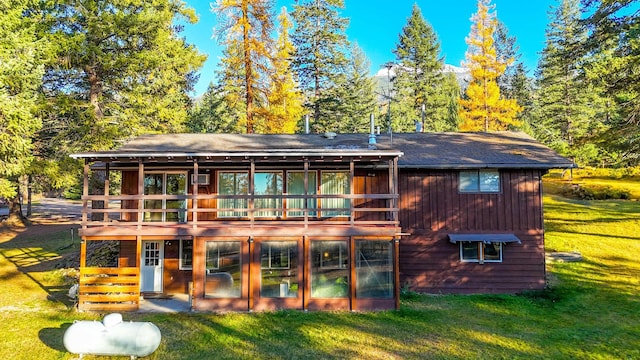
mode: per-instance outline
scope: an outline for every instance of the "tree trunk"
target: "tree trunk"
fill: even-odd
[[[22,207],[20,199],[20,195],[19,194],[14,198],[9,200],[8,203],[9,211],[9,215],[10,219],[12,217],[17,218],[22,221],[26,219],[23,214],[22,211]]]

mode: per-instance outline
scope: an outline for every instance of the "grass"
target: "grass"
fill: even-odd
[[[549,289],[516,295],[476,295],[466,296],[405,294],[400,310],[368,313],[283,311],[267,313],[124,314],[125,320],[154,322],[162,331],[162,344],[149,359],[413,359],[422,358],[449,359],[515,359],[519,358],[590,359],[636,359],[640,358],[640,233],[640,203],[633,201],[586,201],[568,200],[550,193],[544,197],[547,251],[579,251],[584,258],[580,263],[548,262]],[[101,319],[101,314],[75,313],[59,294],[65,287],[63,271],[47,269],[45,265],[72,250],[67,228],[42,235],[26,238],[18,234],[7,234],[0,246],[0,330],[3,340],[0,344],[0,358],[23,359],[74,359],[76,355],[66,353],[61,341],[64,331],[75,319]],[[85,359],[110,359],[86,355]]]

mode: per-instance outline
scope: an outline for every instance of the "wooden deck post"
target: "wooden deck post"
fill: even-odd
[[[105,222],[109,222],[109,214],[108,210],[106,209],[109,209],[109,202],[108,198],[110,190],[110,162],[107,161],[105,165],[105,174],[104,191],[104,195],[105,197],[103,209],[107,210],[103,214],[103,221]]]
[[[400,310],[400,282],[399,259],[399,246],[400,238],[396,236],[393,240],[393,255],[394,277],[394,294],[395,308]]]
[[[199,180],[198,182],[199,174],[199,168],[198,159],[194,158],[193,169],[193,173],[192,196],[192,210],[193,208],[192,216],[192,225],[193,229],[197,229],[198,215],[198,200]],[[188,219],[188,214],[189,213],[185,214],[187,221]],[[187,206],[188,208],[188,201]]]
[[[88,202],[87,198],[89,194],[89,183],[88,179],[89,173],[89,160],[85,158],[85,162],[83,170],[83,194],[82,198],[83,198],[82,202],[83,206],[82,213],[82,230],[87,229],[88,211]]]
[[[144,214],[143,212],[144,206],[144,201],[142,197],[144,194],[144,165],[141,158],[138,161],[138,195],[140,198],[138,201],[137,225],[137,229],[141,231]]]

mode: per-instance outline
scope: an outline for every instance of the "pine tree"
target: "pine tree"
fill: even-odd
[[[303,97],[294,78],[291,66],[291,58],[294,48],[289,35],[292,23],[285,6],[277,18],[280,24],[279,35],[276,44],[276,52],[273,58],[273,69],[271,79],[271,87],[267,96],[269,107],[265,112],[265,116],[264,133],[293,133],[297,130],[297,125],[303,114]]]
[[[376,106],[375,83],[373,79],[369,74],[370,62],[358,44],[354,43],[351,47],[351,52],[345,73],[346,81],[342,82],[344,86],[336,87],[337,93],[335,97],[340,100],[338,106],[342,121],[336,122],[333,129],[326,128],[326,130],[345,133],[355,133],[368,132],[370,129],[370,116],[375,110]]]
[[[223,45],[230,49],[236,49],[240,51],[227,52],[227,55],[239,56],[240,59],[231,61],[238,63],[243,70],[244,77],[242,86],[245,97],[246,121],[246,133],[253,133],[257,125],[254,120],[255,114],[259,112],[259,108],[265,104],[265,99],[260,97],[267,92],[267,78],[269,71],[271,52],[273,48],[273,41],[270,34],[273,29],[272,9],[273,5],[271,1],[265,0],[221,0],[216,3],[215,12],[224,19],[220,24],[218,32]]]
[[[27,11],[33,3],[27,0],[0,1],[0,62],[0,197],[9,200],[11,213],[20,216],[18,197],[18,178],[28,173],[33,157],[33,136],[41,128],[41,120],[38,116],[37,106],[38,90],[41,84],[46,43],[37,35],[36,25],[40,20],[38,14]]]
[[[233,109],[229,108],[221,87],[210,84],[207,90],[199,100],[194,105],[190,111],[186,125],[188,132],[197,133],[235,133],[239,132],[236,127],[238,119],[234,116],[242,109]]]
[[[467,42],[469,46],[466,56],[467,60],[467,67],[471,70],[472,81],[467,88],[465,98],[460,100],[460,115],[462,122],[460,129],[464,131],[486,131],[504,130],[521,125],[516,116],[521,109],[515,100],[502,98],[496,79],[505,71],[508,62],[498,60],[493,37],[497,24],[496,14],[490,11],[495,7],[487,0],[478,0],[478,12],[472,16],[473,23]]]
[[[585,146],[594,136],[598,129],[602,100],[598,95],[599,90],[586,81],[584,74],[582,49],[585,45],[587,32],[580,24],[580,15],[579,0],[563,0],[551,14],[551,20],[547,27],[546,36],[546,45],[543,50],[538,69],[539,89],[538,105],[541,117],[533,126],[539,138],[563,154],[584,162]]]
[[[346,35],[346,29],[348,25],[348,19],[341,17],[339,12],[344,6],[344,0],[307,0],[298,2],[294,7],[292,14],[296,25],[292,38],[295,49],[292,66],[297,74],[301,89],[307,98],[305,106],[312,114],[314,123],[312,125],[315,131],[321,131],[319,122],[328,123],[335,123],[340,121],[339,99],[333,96],[331,89],[335,87],[343,86],[346,79],[343,73],[347,64],[348,41]]]
[[[392,111],[396,115],[393,119],[393,131],[412,131],[415,126],[414,122],[419,121],[425,131],[434,131],[439,128],[446,127],[456,120],[451,119],[447,110],[448,99],[445,87],[445,79],[443,73],[443,60],[440,56],[440,44],[432,27],[424,19],[418,6],[414,3],[412,13],[399,36],[399,40],[394,51],[398,63],[394,85],[397,94],[394,100]]]
[[[603,95],[606,99],[602,123],[606,129],[598,140],[612,158],[607,160],[624,165],[636,165],[640,163],[640,97],[640,74],[638,65],[640,61],[640,21],[637,8],[637,1],[627,0],[604,1],[600,0],[584,0],[583,4],[590,15],[583,23],[590,34],[585,51],[594,54],[585,66],[588,79],[597,86],[604,88]]]
[[[513,99],[511,85],[516,74],[516,70],[519,65],[523,65],[519,60],[521,56],[519,52],[519,47],[515,36],[510,36],[507,27],[502,21],[498,21],[494,36],[494,45],[496,49],[496,58],[501,62],[507,64],[505,70],[496,80],[499,86],[501,95],[505,98],[509,99]]]

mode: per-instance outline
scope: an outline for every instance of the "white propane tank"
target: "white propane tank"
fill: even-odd
[[[102,322],[96,321],[76,321],[66,330],[63,339],[64,347],[71,353],[82,355],[109,355],[139,357],[147,356],[157,349],[161,340],[161,334],[159,328],[151,322],[123,322],[121,313],[112,313],[104,317]]]

